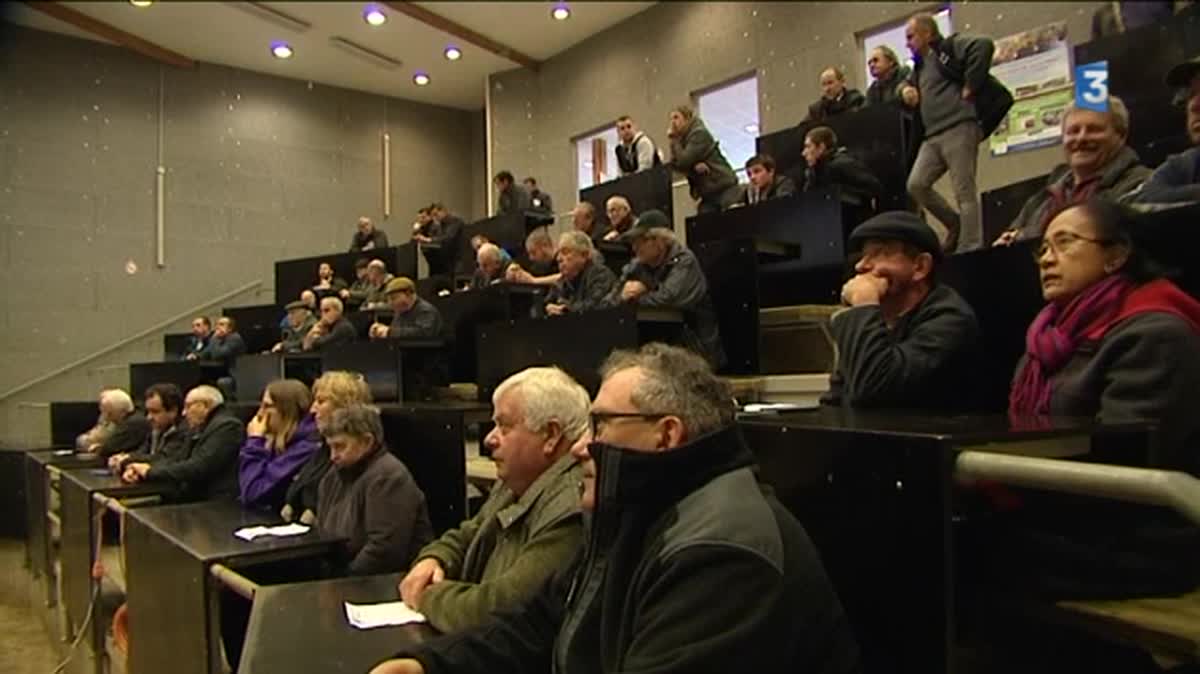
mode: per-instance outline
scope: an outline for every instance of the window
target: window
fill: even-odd
[[[576,139],[575,144],[578,188],[582,190],[619,177],[620,173],[616,162],[615,149],[619,141],[615,125]]]
[[[907,19],[893,24],[884,26],[862,34],[863,60],[865,75],[864,82],[870,84],[873,80],[866,64],[871,52],[876,46],[883,45],[889,46],[897,55],[903,64],[911,67],[913,63],[905,35],[905,27]],[[948,36],[953,33],[949,6],[933,13],[942,35]]]
[[[760,132],[757,81],[756,75],[750,76],[700,93],[696,96],[698,113],[718,143],[723,153],[741,180],[746,178],[744,163],[756,153],[756,139]]]

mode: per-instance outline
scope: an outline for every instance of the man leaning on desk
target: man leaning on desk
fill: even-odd
[[[496,609],[509,608],[526,599],[557,570],[566,566],[582,542],[582,524],[578,495],[582,473],[578,460],[570,454],[570,447],[588,431],[588,393],[559,368],[529,368],[506,379],[493,393],[495,427],[484,440],[496,463],[499,481],[478,514],[423,548],[417,555],[418,561],[400,583],[400,595],[409,606],[419,610],[441,632],[453,632],[481,624]]]

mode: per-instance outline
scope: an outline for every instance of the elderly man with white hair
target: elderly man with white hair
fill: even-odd
[[[99,399],[99,407],[100,415],[96,426],[77,438],[77,448],[107,457],[116,454],[133,451],[141,447],[150,432],[150,426],[144,415],[136,409],[130,395],[122,389],[107,389],[101,392]]]
[[[344,316],[344,306],[339,298],[327,297],[321,300],[319,318],[302,341],[302,347],[304,351],[317,351],[352,342],[357,338],[357,332],[353,325]]]
[[[604,236],[604,240],[615,240],[633,227],[637,219],[634,214],[632,207],[627,198],[621,195],[615,195],[606,200],[606,212],[610,225],[610,230]]]
[[[188,426],[188,434],[183,452],[173,460],[166,459],[152,463],[134,462],[126,465],[121,478],[127,482],[165,482],[176,499],[194,501],[226,498],[232,500],[238,496],[239,490],[237,471],[239,452],[245,436],[244,424],[225,408],[222,393],[214,386],[202,385],[190,390],[185,397],[183,410]]]
[[[420,550],[417,562],[400,584],[400,594],[408,605],[421,611],[438,630],[452,632],[479,624],[497,609],[511,608],[531,596],[552,574],[565,567],[582,543],[582,522],[579,506],[580,467],[569,448],[588,431],[589,394],[565,372],[553,367],[534,367],[511,376],[496,388],[493,397],[495,427],[484,440],[496,462],[499,481],[477,515]]]
[[[484,242],[479,247],[476,254],[477,266],[471,281],[470,289],[481,289],[504,280],[506,271],[511,264],[511,258],[496,244],[489,242]]]
[[[551,316],[583,312],[606,307],[606,299],[614,290],[617,280],[615,274],[599,261],[600,257],[588,235],[580,231],[570,231],[562,234],[559,239],[557,258],[560,272],[558,280],[546,296],[546,314]]]

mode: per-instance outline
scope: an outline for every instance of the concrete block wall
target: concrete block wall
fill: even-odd
[[[818,73],[830,64],[843,67],[851,85],[865,91],[864,59],[855,34],[902,19],[922,7],[909,2],[661,2],[547,61],[538,73],[522,69],[498,74],[490,78],[493,169],[507,169],[519,176],[533,174],[555,198],[559,210],[566,210],[577,194],[572,138],[614,122],[620,114],[631,114],[662,148],[665,143],[668,110],[689,99],[690,94],[750,73],[757,73],[761,133],[770,133],[799,123],[819,94]],[[1066,20],[1072,45],[1089,40],[1092,13],[1102,2],[956,2],[950,4],[955,30],[1001,37],[1053,21]],[[1061,149],[1047,148],[993,158],[980,146],[979,188],[987,191],[1048,170],[1061,160]]]

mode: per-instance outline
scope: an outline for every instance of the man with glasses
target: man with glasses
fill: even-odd
[[[980,332],[973,310],[952,288],[936,282],[935,270],[943,254],[935,232],[914,214],[903,210],[879,214],[857,227],[849,238],[849,250],[862,255],[854,267],[856,274],[842,288],[842,299],[847,307],[834,315],[829,326],[837,347],[837,362],[824,403],[854,407],[922,408],[942,411],[969,409],[977,402],[978,343]]]
[[[1167,85],[1176,91],[1175,101],[1186,109],[1186,130],[1193,147],[1182,153],[1169,158],[1149,177],[1137,201],[1152,203],[1200,202],[1200,55],[1174,66],[1167,74]]]
[[[677,347],[651,343],[637,351],[615,351],[602,367],[603,382],[590,410],[595,436],[575,444],[571,453],[584,464],[580,506],[590,515],[585,546],[573,562],[518,608],[498,612],[484,625],[420,645],[375,668],[373,674],[521,672],[728,672],[840,674],[859,671],[859,655],[850,627],[815,550],[800,523],[756,480],[754,459],[736,427],[733,394],[700,357]]]

